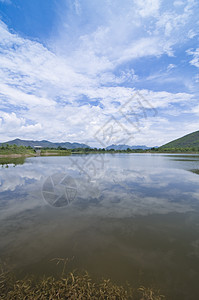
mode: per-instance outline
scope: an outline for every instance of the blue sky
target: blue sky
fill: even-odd
[[[54,0],[17,0],[0,0],[0,142],[16,138],[40,140],[80,142],[99,147],[115,144],[146,145],[150,146],[161,145],[169,141],[199,129],[199,23],[199,2],[195,0],[177,0],[173,1],[159,0]]]

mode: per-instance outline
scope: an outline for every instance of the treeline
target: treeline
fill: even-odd
[[[118,150],[110,149],[108,150],[104,148],[80,148],[72,149],[71,152],[74,153],[199,153],[199,147],[173,148],[168,148],[160,147],[158,148],[152,148],[144,150],[145,149],[132,149],[128,148],[125,150]]]
[[[151,148],[150,152],[168,153],[199,153],[199,147],[167,147],[169,148],[164,147],[160,147],[158,148]]]
[[[81,148],[69,149],[60,146],[57,148],[44,147],[40,149],[42,153],[47,152],[58,152],[63,153],[63,152],[84,154],[95,153],[199,153],[199,147],[185,147],[181,148],[175,147],[171,148],[171,147],[166,148],[166,147],[153,148],[144,150],[142,149],[131,149],[129,148],[125,150],[118,150],[110,149],[108,150],[104,148]],[[7,144],[2,144],[0,147],[0,154],[34,154],[36,150],[33,147],[29,146],[19,146],[15,144],[11,145]]]
[[[110,149],[108,150],[104,148],[74,148],[76,149],[71,149],[71,152],[74,153],[138,153],[136,152],[141,153],[146,152],[145,150],[139,149],[133,149],[133,150],[129,148],[125,150],[120,150]]]

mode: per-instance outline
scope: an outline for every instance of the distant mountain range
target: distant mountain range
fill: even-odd
[[[191,133],[184,136],[180,138],[179,138],[161,146],[161,148],[178,148],[195,147],[199,147],[199,131],[197,131],[192,133]]]
[[[45,140],[40,141],[26,140],[17,139],[3,143],[0,143],[0,145],[4,145],[7,144],[11,145],[15,144],[19,146],[21,145],[26,147],[28,146],[32,147],[37,146],[53,148],[56,148],[60,147],[69,149],[84,148],[91,148],[91,147],[85,144],[81,143],[71,143],[69,142],[55,143]],[[198,131],[191,133],[161,146],[160,148],[181,148],[198,147],[199,149],[199,131]],[[151,147],[148,147],[144,145],[137,145],[131,146],[123,144],[117,145],[113,144],[107,147],[106,146],[106,150],[114,149],[115,150],[119,150],[136,149],[140,149],[144,150],[151,149]]]
[[[140,145],[131,146],[123,144],[117,145],[113,144],[111,145],[107,147],[106,146],[106,150],[114,149],[115,150],[127,150],[128,148],[131,149],[143,149],[141,150],[151,149],[151,147],[148,147],[144,145],[138,146]]]
[[[17,146],[21,146],[20,145],[28,147],[29,146],[31,147],[40,146],[44,148],[46,147],[53,148],[58,148],[59,146],[63,148],[71,149],[82,148],[91,148],[91,147],[85,144],[77,143],[64,142],[60,143],[54,143],[46,140],[38,141],[28,140],[14,139],[16,140],[7,141],[9,142],[0,143],[0,145],[5,145],[7,144],[12,145],[16,144]],[[121,144],[123,145],[111,145],[106,148],[106,150],[114,149],[115,150],[125,150],[129,148],[132,149],[141,149],[145,150],[146,149],[150,149],[150,147],[144,146],[138,146],[140,145],[132,146],[127,145]]]
[[[155,148],[180,148],[192,148],[196,147],[199,148],[199,131],[197,131],[186,135],[182,137],[165,144],[163,146],[159,147],[152,147]],[[148,147],[144,145],[143,146],[139,146],[119,145],[111,145],[106,148],[108,150],[112,149],[117,150],[125,150],[129,148],[132,149],[142,149],[144,150],[151,149],[151,147]]]
[[[21,146],[20,145],[28,147],[28,146],[32,147],[37,146],[53,148],[58,148],[59,146],[65,148],[69,149],[84,148],[90,148],[88,145],[79,143],[73,143],[67,142],[57,143],[53,143],[46,140],[39,141],[27,140],[16,139],[14,140],[3,143],[0,144],[3,145],[7,144],[12,145],[16,144],[17,146]]]

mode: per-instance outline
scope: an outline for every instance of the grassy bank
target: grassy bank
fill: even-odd
[[[42,149],[41,152],[41,156],[66,156],[71,155],[71,151],[69,150],[52,149]]]
[[[30,147],[21,146],[11,145],[8,145],[0,147],[0,158],[4,158],[8,157],[9,158],[14,158],[32,156],[36,156],[38,155],[34,149]],[[55,149],[42,149],[40,154],[42,155],[40,156],[66,156],[71,154],[71,151],[69,150]]]
[[[133,289],[128,286],[120,286],[115,284],[109,280],[104,279],[99,282],[94,282],[90,276],[85,272],[81,274],[77,272],[69,273],[64,276],[63,273],[60,278],[48,277],[44,277],[36,280],[32,275],[22,280],[17,280],[12,273],[1,270],[0,279],[0,300],[18,300],[25,299],[29,300],[60,299],[69,299],[73,300],[80,299],[91,300],[104,299],[124,300],[128,299],[137,300],[160,300],[165,298],[158,293],[160,292],[155,292],[151,289],[141,287],[137,289]]]
[[[23,156],[21,157],[14,158],[10,157],[0,157],[0,164],[3,168],[3,166],[8,166],[10,164],[16,165],[23,164],[25,161],[25,157]]]
[[[19,146],[13,145],[8,145],[0,147],[0,157],[9,156],[14,157],[27,156],[31,156],[35,155],[35,150],[30,147]]]

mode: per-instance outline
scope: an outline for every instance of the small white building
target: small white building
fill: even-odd
[[[37,156],[40,156],[41,154],[41,152],[42,146],[34,146],[34,150],[35,150]]]

